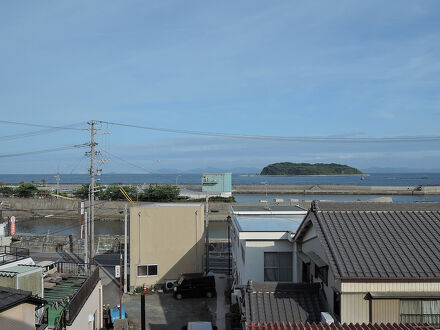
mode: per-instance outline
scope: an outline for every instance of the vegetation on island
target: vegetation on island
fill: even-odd
[[[300,163],[283,162],[271,164],[263,168],[260,175],[323,175],[347,175],[362,174],[362,172],[355,168],[345,165],[338,164],[334,163],[327,164],[321,163],[312,164],[308,163]]]

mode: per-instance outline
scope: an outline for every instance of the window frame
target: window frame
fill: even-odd
[[[263,260],[263,276],[264,282],[271,282],[267,280],[266,279],[266,269],[275,269],[277,277],[276,282],[292,282],[293,280],[293,252],[289,251],[264,251]],[[275,254],[276,254],[277,258],[277,266],[266,266],[265,262],[266,258],[265,257],[266,253]],[[280,254],[289,254],[290,256],[289,260],[291,260],[291,264],[290,267],[280,267]],[[290,280],[286,281],[282,281],[278,278],[280,278],[280,270],[283,269],[289,269],[290,273]]]
[[[136,266],[138,267],[136,268],[137,272],[137,277],[145,278],[146,277],[156,277],[160,276],[157,274],[159,273],[158,268],[158,264],[141,264]],[[154,275],[149,275],[149,267],[151,266],[156,266],[156,274]],[[146,267],[146,275],[139,275],[139,267]]]

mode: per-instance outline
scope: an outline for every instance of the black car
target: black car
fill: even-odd
[[[179,300],[185,297],[203,297],[205,296],[209,298],[214,296],[216,294],[215,283],[215,279],[214,275],[206,275],[202,273],[184,273],[180,277],[176,282],[173,289],[173,296]]]

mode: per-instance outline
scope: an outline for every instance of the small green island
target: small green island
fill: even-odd
[[[261,171],[260,175],[277,175],[281,176],[304,175],[353,175],[362,174],[362,172],[355,168],[345,165],[338,164],[334,163],[327,164],[321,163],[312,164],[308,163],[300,163],[282,162],[268,165]]]

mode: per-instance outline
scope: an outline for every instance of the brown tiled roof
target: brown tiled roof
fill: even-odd
[[[313,322],[320,321],[321,313],[327,311],[326,305],[320,290],[320,284],[287,283],[269,282],[260,283],[250,282],[244,298],[246,322],[250,323],[289,322]]]
[[[314,202],[299,231],[296,240],[300,239],[305,225],[311,221],[328,258],[331,269],[337,278],[396,279],[440,279],[440,245],[437,240],[440,235],[440,203],[382,203],[360,202]]]
[[[382,323],[378,324],[366,323],[359,324],[359,323],[354,324],[352,323],[348,324],[332,323],[331,324],[325,323],[262,323],[257,324],[253,323],[252,324],[246,323],[246,329],[255,329],[298,330],[432,330],[436,329],[432,326],[427,324],[392,323],[394,324],[388,323],[386,324]]]

